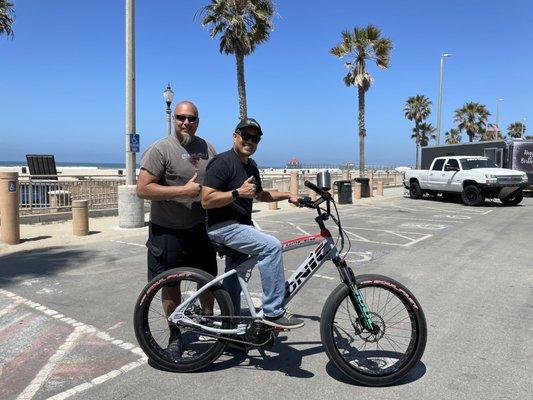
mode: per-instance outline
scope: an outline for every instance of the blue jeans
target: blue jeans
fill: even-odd
[[[264,233],[249,225],[235,223],[220,228],[208,231],[209,237],[214,241],[225,245],[233,249],[249,255],[258,257],[258,265],[260,273],[263,293],[263,314],[268,317],[278,317],[284,313],[285,281],[281,242],[273,236]],[[224,280],[223,284],[230,295],[234,304],[236,314],[240,314],[240,295],[241,289],[236,274]],[[226,272],[233,267],[231,259],[226,258]]]

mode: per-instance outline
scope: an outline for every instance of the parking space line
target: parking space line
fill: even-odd
[[[450,220],[442,220],[423,218],[404,217],[392,216],[384,216],[373,214],[358,214],[357,217],[368,218],[372,218],[393,219],[399,219],[413,221],[424,221],[437,222],[444,223],[442,222],[451,223],[449,222],[462,224],[466,223],[464,221]]]
[[[404,247],[409,247],[415,244],[416,243],[420,242],[427,239],[433,235],[428,234],[420,238],[416,239],[409,243],[404,245]]]
[[[352,232],[348,231],[345,229],[346,232],[357,238],[361,241],[366,242],[373,242],[369,240]]]
[[[298,226],[291,222],[286,221],[288,222],[287,223],[293,227],[298,230],[302,233],[306,235],[310,235],[310,233],[304,230]]]
[[[420,210],[434,210],[442,212],[457,213],[465,213],[470,214],[485,215],[487,211],[481,210],[479,210],[471,208],[460,208],[438,207],[422,206],[421,205]],[[488,211],[492,211],[494,210],[490,210]]]
[[[140,244],[136,243],[128,242],[117,240],[109,240],[112,242],[123,244],[134,246],[146,248],[147,247],[143,244]]]
[[[253,219],[252,221],[254,225],[259,231],[263,231],[263,230],[257,221],[258,220]]]
[[[48,364],[38,374],[27,387],[19,396],[20,399],[31,399],[42,385],[50,372],[53,368],[75,343],[77,337],[83,333],[93,333],[99,338],[134,354],[139,357],[139,359],[91,380],[54,396],[49,399],[62,400],[100,384],[121,374],[143,365],[147,362],[147,358],[142,349],[130,343],[119,340],[113,337],[107,333],[99,330],[93,326],[82,323],[72,318],[67,317],[41,304],[31,301],[4,289],[0,289],[1,294],[13,300],[13,303],[23,304],[50,317],[68,324],[74,327],[74,331],[67,340],[57,352],[57,359],[51,357]]]
[[[80,336],[85,330],[85,326],[77,326],[74,330],[67,338],[65,341],[51,357],[45,365],[25,389],[17,398],[17,400],[29,400],[33,398],[46,381],[50,374],[57,365],[68,353],[76,344]]]
[[[399,234],[401,233],[392,232],[394,231],[385,230],[385,232],[404,238],[408,240],[414,240],[416,239],[403,235]]]

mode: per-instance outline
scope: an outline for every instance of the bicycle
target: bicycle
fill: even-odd
[[[314,201],[307,197],[299,200],[299,206],[315,209],[318,215],[315,219],[320,229],[320,234],[304,236],[282,242],[283,252],[318,244],[286,282],[285,304],[289,303],[326,261],[332,261],[338,270],[341,282],[326,299],[320,318],[320,335],[327,355],[334,365],[348,377],[361,384],[376,386],[388,385],[399,380],[412,370],[422,357],[427,339],[427,329],[424,313],[418,301],[408,289],[397,281],[382,275],[370,274],[356,276],[341,255],[347,238],[342,227],[336,203],[328,191],[306,180],[305,185],[319,195]],[[278,330],[261,323],[262,312],[255,309],[248,287],[252,268],[256,265],[257,257],[246,256],[235,268],[219,276],[214,277],[196,268],[176,268],[160,274],[145,286],[137,300],[134,313],[135,333],[140,346],[149,358],[165,369],[177,372],[193,372],[207,367],[219,357],[229,343],[238,343],[255,349],[273,345]],[[229,295],[220,283],[233,273],[237,275],[250,315],[234,315],[234,308]],[[157,294],[164,287],[180,287],[182,301],[168,317],[164,314]],[[177,358],[166,350],[165,343],[170,324],[176,326],[180,332],[183,351]],[[213,315],[204,315],[198,297],[206,291],[210,291],[215,301]],[[339,235],[336,242],[324,223],[330,218],[338,228]],[[234,261],[239,253],[222,245],[213,243],[218,253],[233,255]],[[331,202],[335,208],[336,218],[331,212]],[[339,239],[342,244],[337,248]]]

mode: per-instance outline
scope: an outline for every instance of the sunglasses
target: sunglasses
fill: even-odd
[[[257,144],[261,141],[261,137],[256,135],[251,134],[246,132],[237,132],[241,137],[243,141],[250,142]]]
[[[195,116],[179,115],[175,115],[175,119],[180,121],[181,122],[185,122],[185,120],[187,120],[191,123],[197,122],[198,118],[199,117]]]

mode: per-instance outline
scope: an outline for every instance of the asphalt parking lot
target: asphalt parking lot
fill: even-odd
[[[334,265],[326,263],[290,304],[290,311],[306,320],[305,328],[280,335],[276,346],[265,351],[252,350],[247,355],[236,351],[227,352],[207,370],[191,374],[179,374],[162,371],[147,363],[135,340],[132,324],[133,304],[146,279],[145,252],[146,228],[129,237],[90,243],[83,246],[58,246],[0,256],[0,399],[74,398],[79,399],[211,398],[262,399],[281,396],[285,398],[394,399],[512,399],[529,397],[532,390],[533,342],[533,252],[531,248],[532,198],[526,198],[518,207],[504,207],[496,202],[475,208],[438,200],[414,200],[398,196],[372,203],[338,206],[343,225],[352,243],[346,258],[357,273],[380,273],[398,280],[411,289],[422,305],[428,322],[428,342],[423,359],[405,380],[391,387],[371,388],[356,385],[349,381],[329,362],[320,343],[319,318],[324,301],[339,281]],[[312,210],[294,210],[253,214],[258,228],[283,240],[318,232]],[[286,276],[298,266],[311,247],[288,252],[285,258]],[[255,301],[261,302],[257,270],[252,279],[251,291]]]

